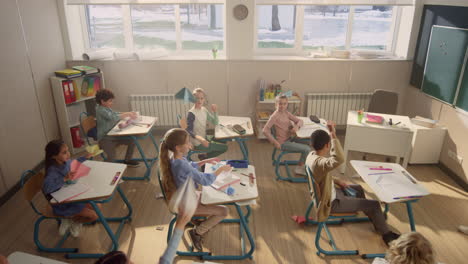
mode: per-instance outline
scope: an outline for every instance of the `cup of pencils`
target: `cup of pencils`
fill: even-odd
[[[358,123],[362,123],[362,120],[364,116],[364,112],[361,108],[361,110],[358,110],[357,113]]]

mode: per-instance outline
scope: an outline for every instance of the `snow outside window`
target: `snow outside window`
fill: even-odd
[[[123,22],[121,6],[119,5],[86,5],[87,26],[89,39],[89,45],[91,49],[108,48],[124,48],[125,44],[123,32]]]
[[[93,49],[108,48],[149,49],[164,48],[171,51],[192,50],[211,50],[215,48],[219,50],[224,50],[224,5],[220,4],[157,4],[153,5],[85,5],[87,28],[87,33],[89,40],[89,48]]]
[[[164,48],[170,50],[176,50],[176,34],[175,25],[176,21],[174,5],[135,5],[131,7],[131,12],[134,47],[137,49],[147,49]]]
[[[349,16],[349,6],[304,6],[304,21],[303,48],[308,50],[319,49],[325,47],[330,47],[338,49],[346,49],[346,38]]]
[[[393,38],[392,26],[393,18],[393,6],[356,6],[354,12],[352,35],[351,44],[351,48],[374,50],[387,50],[391,45]]]
[[[257,48],[294,48],[296,39],[295,36],[296,6],[294,5],[259,5],[257,8]]]

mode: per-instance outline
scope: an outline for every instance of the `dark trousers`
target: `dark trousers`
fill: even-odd
[[[366,199],[365,194],[363,188],[359,185],[348,185],[352,188],[357,191],[356,197],[346,196],[341,188],[335,188],[336,192],[336,199],[332,203],[331,213],[350,213],[360,211],[364,212],[364,214],[368,216],[375,228],[378,233],[383,234],[390,232],[380,205],[380,201]]]

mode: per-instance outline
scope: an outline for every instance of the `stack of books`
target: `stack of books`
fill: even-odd
[[[64,78],[68,79],[82,76],[84,74],[80,71],[79,71],[72,69],[65,69],[63,70],[55,71],[55,75],[58,77]]]
[[[100,69],[94,67],[88,66],[74,66],[73,69],[79,71],[83,73],[81,74],[88,74],[99,73],[100,71]]]

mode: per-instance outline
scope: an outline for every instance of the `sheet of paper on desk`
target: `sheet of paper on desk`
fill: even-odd
[[[394,198],[400,198],[414,196],[422,196],[427,194],[420,186],[419,184],[415,184],[411,182],[408,178],[404,177],[395,177],[395,175],[389,174],[382,174],[380,175],[374,175],[380,177],[376,181],[377,184]]]
[[[211,184],[212,187],[218,190],[220,190],[230,185],[240,182],[240,177],[236,175],[231,172],[224,172],[222,173],[216,177],[216,181]]]
[[[77,160],[73,160],[70,165],[70,171],[75,173],[73,178],[71,179],[74,180],[78,179],[82,177],[88,176],[89,172],[90,172],[91,168],[85,165]]]
[[[86,192],[92,188],[86,184],[77,182],[79,183],[77,183],[68,185],[64,185],[62,188],[57,191],[53,193],[51,193],[52,197],[56,199],[58,203],[63,202],[69,200],[81,194]]]

